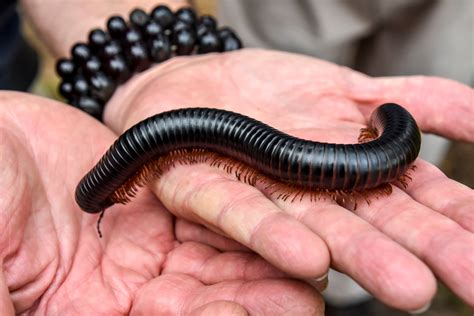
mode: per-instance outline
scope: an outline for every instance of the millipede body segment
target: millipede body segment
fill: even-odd
[[[378,137],[365,143],[351,144],[335,144],[305,140],[288,135],[252,118],[239,114],[223,110],[207,108],[189,108],[170,111],[155,115],[138,123],[120,136],[92,170],[81,180],[76,190],[76,201],[83,210],[90,213],[97,213],[117,202],[113,197],[117,191],[134,185],[130,181],[140,181],[143,170],[152,162],[174,151],[184,151],[203,150],[225,156],[246,164],[270,179],[306,190],[337,190],[350,192],[372,189],[397,180],[408,170],[418,155],[421,143],[421,136],[416,122],[409,112],[397,104],[388,103],[378,107],[372,114],[369,129]]]

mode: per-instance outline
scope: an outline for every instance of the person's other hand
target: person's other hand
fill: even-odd
[[[212,247],[199,242],[181,241],[180,236],[188,236],[194,232],[194,227],[182,221],[177,221],[149,191],[143,190],[133,204],[127,207],[114,207],[105,219],[104,238],[99,240],[95,226],[98,217],[82,212],[74,201],[74,190],[80,179],[117,136],[95,120],[73,108],[53,101],[18,93],[2,92],[0,98],[0,315],[10,315],[16,313],[59,315],[136,315],[221,314],[282,314],[288,312],[322,315],[323,303],[317,291],[303,282],[291,280],[260,257],[238,244],[208,231],[208,236],[219,243]]]
[[[474,234],[474,195],[471,189],[448,178],[433,165],[418,158],[417,168],[407,189],[394,187],[391,196],[372,200],[372,204],[360,203],[354,213],[329,201],[285,202],[238,181],[231,175],[206,165],[176,166],[153,184],[153,189],[163,204],[177,216],[197,223],[231,238],[252,249],[280,269],[299,278],[317,278],[327,272],[329,259],[332,267],[349,275],[381,301],[396,308],[413,311],[428,305],[436,290],[436,275],[469,305],[474,306]],[[422,77],[370,78],[349,69],[308,57],[260,50],[244,50],[239,52],[173,59],[138,76],[117,92],[106,108],[106,121],[118,134],[142,119],[157,113],[181,107],[217,107],[245,114],[292,135],[308,139],[345,143],[356,143],[360,128],[365,127],[371,112],[379,105],[386,102],[399,103],[411,112],[423,130],[456,139],[474,141],[473,108],[473,90],[450,80]],[[211,239],[204,240],[199,233],[181,237],[191,241],[213,243]],[[196,224],[195,231],[205,228]]]

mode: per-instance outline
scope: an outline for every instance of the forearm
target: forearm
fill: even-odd
[[[186,0],[167,0],[163,1],[149,0],[77,0],[73,1],[53,0],[21,0],[22,9],[37,31],[38,35],[55,56],[67,56],[72,45],[79,41],[86,41],[88,32],[93,28],[98,27],[104,27],[108,17],[114,14],[118,14],[126,17],[132,9],[139,7],[149,12],[155,6],[159,4],[164,4],[169,6],[172,10],[191,4]]]

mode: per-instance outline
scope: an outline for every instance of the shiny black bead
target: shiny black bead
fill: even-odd
[[[199,24],[196,29],[196,33],[198,37],[201,37],[202,36],[209,31],[211,31],[206,25],[200,24]]]
[[[153,61],[158,63],[161,62],[165,61],[171,57],[171,45],[169,40],[167,36],[163,34],[159,34],[152,38],[151,38],[148,44],[149,51],[150,57]]]
[[[133,71],[140,72],[150,67],[151,63],[152,63],[148,55],[147,48],[145,44],[141,42],[137,42],[132,45],[126,53],[128,58],[128,62],[130,67]]]
[[[235,36],[235,33],[231,28],[227,27],[221,27],[223,28],[219,28],[217,32],[218,32],[218,34],[221,39],[224,39],[231,36]]]
[[[69,101],[72,99],[73,95],[73,84],[70,82],[66,81],[62,81],[59,86],[59,92],[63,97]]]
[[[83,73],[88,77],[89,77],[100,71],[101,66],[101,62],[100,61],[96,56],[92,56],[85,64],[83,68]]]
[[[217,28],[217,22],[215,18],[209,15],[204,15],[200,17],[198,24],[200,25],[204,25],[209,28],[209,29],[214,30]]]
[[[188,23],[184,21],[179,20],[172,26],[172,30],[173,34],[175,34],[182,30],[186,30],[193,31],[189,24]]]
[[[193,32],[187,29],[184,29],[175,34],[174,40],[175,38],[176,48],[176,54],[179,55],[187,55],[191,54],[193,50],[196,43],[196,38]]]
[[[131,24],[139,29],[143,30],[145,26],[150,19],[149,15],[144,11],[141,9],[137,8],[131,11],[129,18]]]
[[[237,50],[242,48],[242,44],[240,40],[233,30],[227,27],[218,30],[218,35],[221,40],[222,48],[222,52]]]
[[[167,29],[172,28],[171,27],[174,22],[175,18],[173,13],[167,6],[163,5],[159,5],[153,9],[150,14],[152,19],[161,25],[164,29]]]
[[[103,49],[104,46],[110,41],[110,37],[106,32],[99,28],[91,30],[88,36],[89,44],[89,45],[94,52],[97,52]]]
[[[109,33],[112,38],[117,39],[121,39],[124,35],[128,28],[127,24],[124,19],[120,16],[113,16],[107,20],[107,28]]]
[[[144,33],[145,37],[150,38],[152,38],[157,35],[162,33],[163,32],[163,28],[161,25],[154,21],[149,21],[146,25],[144,29]]]
[[[72,95],[74,96],[87,95],[89,92],[89,86],[87,80],[81,76],[74,78],[74,79],[72,83],[73,84]]]
[[[77,43],[72,47],[71,52],[72,58],[74,62],[78,65],[83,65],[91,56],[91,51],[88,45],[84,43]]]
[[[103,119],[102,118],[103,110],[103,105],[99,104],[101,103],[95,99],[91,97],[85,96],[80,96],[73,101],[72,104],[74,106],[85,112],[99,120]]]
[[[216,32],[208,31],[198,39],[198,54],[203,54],[208,53],[217,52],[221,51],[222,45],[221,46],[221,41],[218,36]]]
[[[217,22],[216,21],[213,17],[208,15],[203,15],[199,20],[196,30],[198,37],[202,36],[209,31],[215,31],[217,26]]]
[[[123,41],[123,42],[126,46],[130,46],[137,42],[141,41],[143,38],[142,34],[137,28],[131,27],[133,28],[129,28],[125,34]]]
[[[190,25],[194,26],[194,23],[195,25],[197,19],[196,14],[194,10],[188,7],[184,7],[186,8],[182,8],[177,11],[176,10],[175,16],[177,19],[185,22],[189,24]]]
[[[100,53],[100,57],[105,60],[106,60],[110,59],[122,53],[122,48],[118,41],[111,41],[105,45],[103,49]]]
[[[223,40],[222,43],[222,51],[225,52],[231,51],[238,50],[242,48],[242,44],[239,38],[235,36],[231,36],[233,37],[228,37]]]
[[[63,78],[72,78],[76,72],[76,67],[73,61],[72,61],[68,59],[62,58],[57,61],[56,66],[56,71],[59,76]]]
[[[112,58],[106,61],[104,65],[105,72],[107,76],[113,80],[118,83],[123,83],[131,77],[132,73],[125,59],[121,55],[117,55]]]
[[[91,96],[105,103],[109,100],[115,91],[116,85],[108,76],[101,72],[98,72],[89,78],[90,90]]]

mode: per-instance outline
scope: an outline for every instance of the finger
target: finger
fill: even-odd
[[[153,184],[153,189],[164,205],[178,216],[219,229],[232,238],[255,251],[278,268],[295,276],[306,278],[316,278],[326,274],[329,266],[329,253],[323,241],[304,225],[284,213],[255,188],[231,179],[226,178],[227,174],[221,171],[206,165],[194,165],[192,166],[180,166],[172,169],[161,178]]]
[[[239,304],[231,301],[219,300],[221,301],[217,301],[211,302],[199,307],[192,311],[190,315],[195,316],[203,315],[207,316],[218,315],[233,315],[238,316],[242,315],[243,316],[248,315],[247,311]]]
[[[222,253],[208,246],[193,242],[187,242],[180,245],[170,252],[167,259],[163,273],[186,274],[192,276],[205,284],[215,284],[223,281],[240,280],[255,280],[269,278],[276,278],[287,277],[287,275],[274,267],[257,255],[249,252],[226,252]]]
[[[377,102],[393,102],[401,104],[410,111],[423,131],[436,133],[450,138],[474,142],[474,124],[471,123],[474,116],[474,107],[473,105],[474,93],[473,89],[460,83],[446,79],[431,77],[412,76],[414,77],[386,78],[378,78],[374,82],[380,89],[380,93],[377,97]]]
[[[406,248],[429,265],[435,274],[460,297],[470,305],[474,305],[474,294],[472,290],[472,284],[474,284],[474,272],[472,268],[474,264],[474,235],[466,230],[447,217],[440,214],[413,200],[403,191],[394,186],[391,196],[373,200],[370,205],[363,203],[357,208],[356,213]]]
[[[3,272],[2,270],[0,273],[0,315],[15,315],[15,309],[11,300],[9,290],[6,284],[6,283]]]
[[[274,201],[288,213],[297,218],[324,239],[329,248],[331,255],[331,265],[336,269],[349,275],[373,295],[386,304],[402,310],[417,310],[430,302],[435,292],[436,286],[434,277],[426,265],[402,247],[353,213],[337,205],[323,201],[315,202],[307,199],[301,201],[290,203],[279,200]]]
[[[416,161],[416,169],[411,175],[412,180],[408,183],[408,187],[404,189],[412,198],[424,205],[450,218],[470,232],[474,232],[474,191],[470,188],[448,178],[443,172],[433,165],[420,159]]]
[[[250,249],[231,239],[225,237],[212,231],[201,225],[193,223],[189,221],[182,219],[177,219],[175,223],[175,233],[177,240],[183,242],[192,241],[208,245],[214,248],[218,249],[222,251],[250,251]]]
[[[206,286],[192,277],[180,274],[166,274],[155,279],[145,285],[138,291],[132,306],[131,315],[168,315],[187,314],[209,303],[219,301],[229,301],[237,303],[252,315],[278,315],[291,313],[297,315],[323,315],[324,308],[322,299],[316,290],[301,282],[295,280],[279,279],[271,279],[245,282],[241,281],[222,282],[214,285]]]

